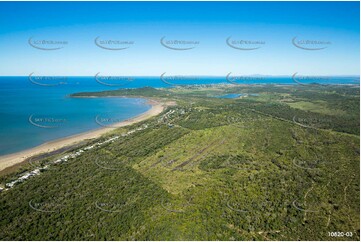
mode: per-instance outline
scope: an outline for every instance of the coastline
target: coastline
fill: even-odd
[[[149,110],[134,117],[115,124],[110,127],[103,127],[85,132],[73,135],[47,142],[35,147],[14,153],[6,155],[0,156],[0,171],[3,171],[5,169],[21,163],[27,159],[31,157],[45,153],[53,152],[62,148],[73,145],[77,144],[86,140],[95,139],[100,137],[104,134],[111,131],[115,128],[123,127],[139,122],[143,121],[149,118],[157,115],[161,113],[168,104],[160,102],[152,99],[144,98],[147,100],[147,104],[151,104],[151,108]]]

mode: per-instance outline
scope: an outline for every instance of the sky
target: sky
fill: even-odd
[[[360,2],[0,2],[0,76],[27,76],[31,73],[38,75],[69,76],[93,76],[97,73],[104,75],[158,76],[165,72],[170,75],[190,75],[223,76],[230,72],[245,75],[291,75],[296,72],[305,75],[360,75]],[[107,45],[104,40],[109,40],[129,43]],[[44,45],[41,40],[63,42],[59,44]],[[187,41],[189,43],[172,45],[171,40]],[[121,50],[110,50],[105,48],[129,47]],[[319,41],[313,44],[309,41]],[[104,48],[96,46],[95,42]],[[59,48],[53,50],[42,49]]]

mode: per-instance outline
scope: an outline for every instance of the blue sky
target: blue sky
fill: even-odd
[[[359,75],[360,55],[360,47],[359,2],[32,2],[0,2],[0,76],[13,75],[25,76],[33,72],[39,75],[91,76],[99,72],[106,75],[158,76],[163,73],[182,75],[210,75],[223,76],[230,72],[236,74],[291,75],[296,72],[307,75]],[[95,46],[94,39],[99,36],[104,39],[135,41],[129,49],[116,51],[106,50]],[[184,51],[170,50],[159,44],[162,37],[168,40],[174,39],[200,42],[193,49]],[[62,49],[49,51],[40,50],[30,46],[27,41],[31,38],[38,40],[55,40],[68,41]],[[312,51],[298,48],[291,43],[294,36],[299,40],[315,40],[329,42],[326,49]],[[231,36],[231,40],[260,41],[264,43],[256,50],[240,50],[229,47],[226,43],[226,39]]]

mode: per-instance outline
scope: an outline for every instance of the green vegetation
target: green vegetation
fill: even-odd
[[[360,240],[360,206],[359,113],[359,88],[343,86],[278,86],[274,85],[256,86],[210,85],[195,87],[125,89],[104,92],[75,94],[74,97],[99,96],[142,96],[164,101],[176,101],[178,105],[169,107],[158,116],[122,129],[117,129],[99,140],[103,141],[118,134],[118,139],[88,151],[69,161],[53,165],[39,175],[0,193],[0,238],[4,240],[335,240]],[[231,99],[214,98],[229,93],[254,93],[260,95]],[[330,237],[328,232],[352,232],[352,237]],[[35,164],[46,164],[62,155],[57,154]],[[1,178],[3,184],[14,178],[18,172]],[[126,132],[139,129],[128,136],[120,136]],[[28,165],[19,169],[23,171],[32,167]],[[97,140],[84,145],[94,144]]]

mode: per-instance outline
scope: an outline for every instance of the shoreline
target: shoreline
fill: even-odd
[[[109,132],[116,128],[123,127],[139,122],[143,121],[151,117],[155,116],[159,114],[164,110],[167,105],[166,103],[160,102],[152,99],[144,98],[147,100],[147,104],[151,105],[151,108],[147,111],[136,116],[115,124],[110,127],[101,127],[97,129],[91,130],[81,133],[61,138],[51,141],[42,144],[38,146],[14,153],[0,156],[0,171],[7,169],[23,162],[31,157],[46,153],[53,152],[60,149],[68,146],[75,145],[86,140],[96,139]]]

